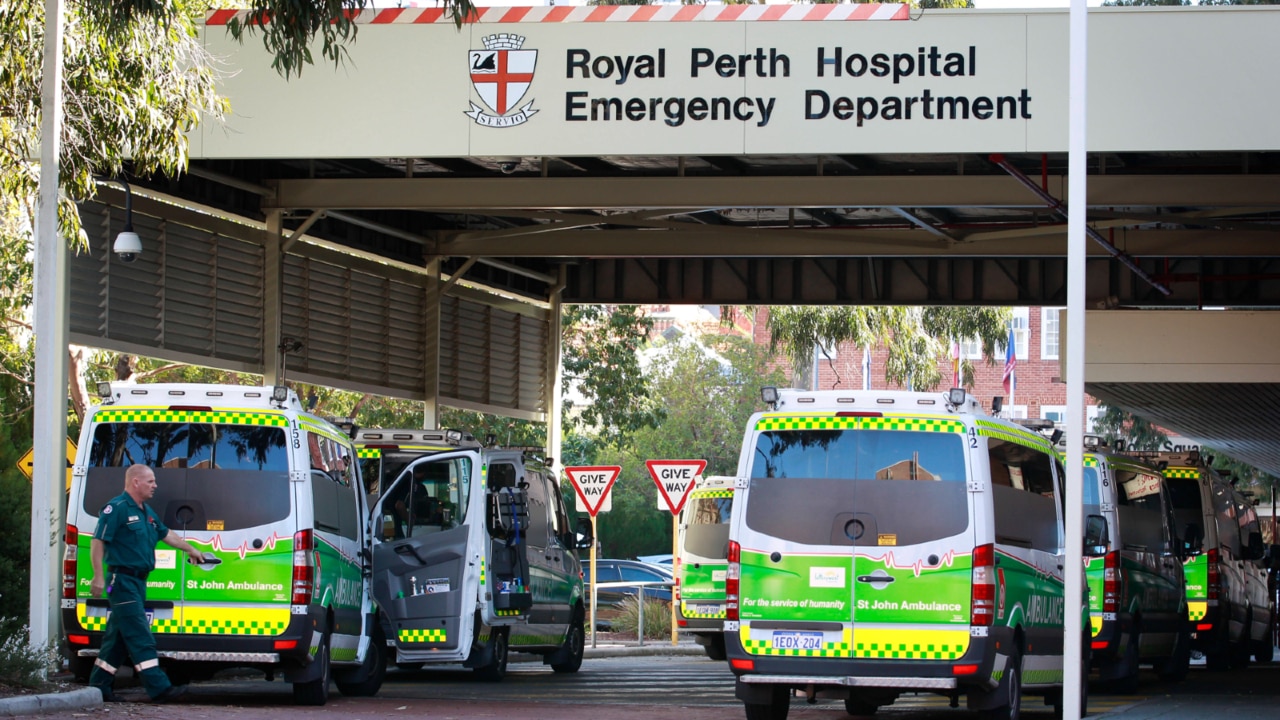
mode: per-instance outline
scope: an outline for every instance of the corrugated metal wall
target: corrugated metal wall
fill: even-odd
[[[145,250],[133,263],[122,263],[109,249],[123,223],[123,209],[91,202],[80,207],[91,247],[70,260],[72,342],[114,350],[255,373],[263,371],[264,246],[250,240],[234,238],[134,212],[133,227],[142,236]],[[287,355],[287,376],[327,385],[422,400],[430,367],[425,276],[387,271],[376,263],[300,244],[283,259],[282,335],[303,342],[303,350]],[[533,305],[515,307],[509,299],[485,303],[486,293],[456,286],[440,301],[439,403],[539,419],[545,411],[545,371],[548,337],[548,311]]]

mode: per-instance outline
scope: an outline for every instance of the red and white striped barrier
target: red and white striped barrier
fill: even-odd
[[[909,5],[896,3],[869,3],[861,4],[774,5],[665,5],[587,6],[481,7],[465,22],[484,24],[517,23],[666,22],[747,22],[814,21],[909,20]],[[452,24],[455,19],[440,8],[396,8],[392,9],[368,9],[354,14],[354,22],[358,24]],[[250,20],[251,10],[213,10],[206,15],[205,25],[226,25],[234,18],[242,23],[261,24]]]

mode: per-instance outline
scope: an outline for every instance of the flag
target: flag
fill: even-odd
[[[864,355],[862,364],[863,384],[863,390],[871,390],[871,359],[869,347],[864,347]]]
[[[960,349],[959,341],[953,340],[952,345],[953,375],[953,380],[950,387],[955,388],[961,387],[961,372]]]
[[[1003,386],[1006,393],[1012,394],[1016,388],[1016,378],[1015,371],[1017,362],[1016,359],[1016,341],[1014,331],[1011,325],[1007,342],[1005,363],[1003,373]]]

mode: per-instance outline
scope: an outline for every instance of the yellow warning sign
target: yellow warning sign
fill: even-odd
[[[26,452],[20,459],[17,464],[18,469],[27,477],[29,481],[33,479],[34,473],[34,459],[35,453],[33,447]],[[66,479],[66,488],[69,492],[72,476],[72,467],[76,456],[77,448],[74,442],[69,438],[66,439],[66,458],[67,462]]]

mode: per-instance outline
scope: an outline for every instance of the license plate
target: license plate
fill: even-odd
[[[816,650],[821,648],[823,640],[823,633],[797,632],[784,632],[774,631],[772,638],[772,647],[776,649],[797,650]]]
[[[701,615],[714,615],[723,612],[723,607],[718,604],[693,604],[691,608],[694,613]]]

